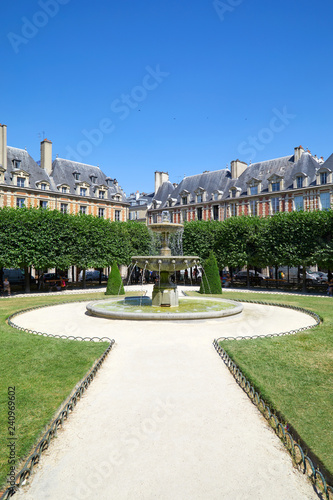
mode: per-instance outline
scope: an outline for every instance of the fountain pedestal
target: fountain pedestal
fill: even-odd
[[[169,275],[171,274],[167,271],[161,271],[160,276],[160,282],[154,285],[152,296],[152,305],[155,306],[169,307],[174,306],[178,306],[178,292],[177,287],[174,283],[170,282]]]

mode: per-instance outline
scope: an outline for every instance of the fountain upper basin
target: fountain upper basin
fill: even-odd
[[[171,272],[183,270],[194,266],[199,264],[199,256],[173,256],[165,257],[160,255],[158,256],[133,256],[131,261],[139,267],[143,269],[148,269],[152,271],[156,271],[161,272],[166,271]]]

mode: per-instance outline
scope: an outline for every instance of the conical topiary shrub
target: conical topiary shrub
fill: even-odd
[[[105,294],[106,295],[121,295],[125,294],[124,288],[122,280],[118,266],[115,262],[112,266],[110,275],[109,276],[107,284],[107,288]]]
[[[203,272],[201,284],[200,289],[200,293],[213,294],[222,294],[222,289],[220,277],[218,268],[216,258],[212,251],[209,256],[204,263],[203,268]]]

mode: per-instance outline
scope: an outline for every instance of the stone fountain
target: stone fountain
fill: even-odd
[[[169,244],[169,236],[183,228],[182,224],[170,223],[166,212],[161,223],[149,224],[152,231],[162,234],[162,247],[159,256],[132,256],[133,264],[145,270],[156,271],[159,275],[159,281],[154,285],[152,298],[145,296],[132,296],[119,300],[120,297],[89,303],[86,307],[89,314],[103,318],[129,320],[178,320],[199,320],[213,318],[220,318],[240,313],[244,307],[240,304],[229,300],[213,298],[183,297],[179,305],[177,286],[170,279],[171,275],[178,271],[192,267],[199,264],[199,256],[172,256]]]
[[[152,296],[152,305],[158,307],[169,307],[178,306],[178,296],[177,285],[171,281],[170,277],[177,271],[183,270],[199,264],[199,256],[172,256],[169,244],[170,234],[175,233],[183,228],[183,224],[170,223],[167,213],[163,213],[163,222],[150,224],[149,227],[152,231],[162,235],[162,247],[159,256],[132,256],[132,263],[140,268],[158,272],[159,276],[159,280],[154,286]]]

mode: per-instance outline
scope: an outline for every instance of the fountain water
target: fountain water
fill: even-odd
[[[136,263],[140,268],[147,268],[150,270],[159,272],[159,282],[154,285],[152,297],[152,302],[153,306],[171,307],[178,306],[178,292],[176,284],[170,281],[170,276],[177,271],[183,270],[198,264],[200,260],[198,256],[172,256],[169,244],[170,235],[182,230],[184,225],[180,224],[170,223],[168,212],[163,212],[163,219],[161,223],[156,223],[150,224],[149,228],[154,232],[162,234],[162,247],[159,256],[133,256],[132,261]]]

